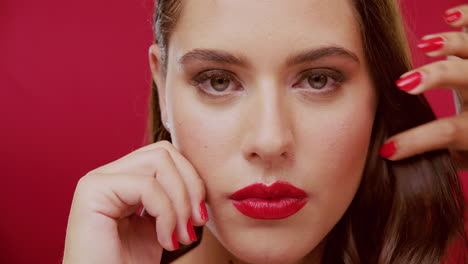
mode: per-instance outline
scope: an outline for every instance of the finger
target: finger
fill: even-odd
[[[431,57],[447,56],[451,55],[456,56],[462,58],[468,58],[468,33],[462,32],[447,32],[441,33],[428,35],[424,36],[421,41],[416,46],[427,55]]]
[[[128,207],[142,203],[145,207],[147,213],[156,219],[156,229],[158,240],[161,246],[168,250],[174,250],[175,248],[172,239],[173,232],[176,228],[177,216],[170,199],[164,189],[154,177],[143,175],[115,174],[105,174],[91,173],[81,178],[76,189],[76,195],[86,197],[86,199],[77,199],[84,202],[85,204],[76,208],[88,210],[118,220]],[[81,214],[86,216],[86,213]]]
[[[162,173],[158,173],[158,180],[165,189],[173,204],[178,216],[177,232],[177,236],[182,243],[189,244],[197,240],[193,226],[191,216],[192,209],[190,197],[187,190],[193,187],[186,185],[176,166],[172,157],[166,148],[155,148],[155,149],[142,152],[140,154],[153,153],[158,153],[157,161],[154,161]]]
[[[395,82],[398,88],[411,94],[419,94],[428,90],[439,88],[454,89],[458,89],[461,91],[468,88],[468,64],[468,60],[445,60],[431,63],[418,68],[404,74]],[[467,102],[466,93],[461,92],[462,100]]]
[[[189,186],[188,191],[192,205],[192,219],[194,224],[200,226],[205,224],[208,220],[208,215],[205,203],[206,191],[205,186],[203,181],[193,166],[170,142],[166,141],[160,141],[158,145],[154,144],[149,145],[136,151],[149,151],[154,149],[160,146],[167,150],[173,159],[178,170],[182,176],[182,178],[186,186]]]
[[[168,151],[159,144],[156,148],[145,151],[136,151],[116,161],[95,170],[94,173],[113,173],[138,174],[156,177],[158,181],[166,191],[175,209],[177,216],[177,237],[180,242],[184,244],[189,244],[195,241],[194,231],[191,218],[192,211],[191,200],[187,189],[183,179],[176,167],[173,159]]]
[[[468,26],[468,5],[464,4],[453,8],[448,9],[444,14],[444,19],[446,23],[453,27],[457,28],[465,26]]]
[[[191,219],[195,225],[204,225],[208,219],[208,214],[206,209],[205,200],[206,193],[204,184],[202,180],[191,163],[183,156],[180,153],[169,141],[159,141],[136,150],[133,152],[115,161],[97,169],[94,171],[105,173],[115,171],[139,174],[153,174],[157,167],[153,156],[144,154],[144,153],[154,151],[161,148],[168,152],[178,172],[186,186],[190,186],[190,188],[186,188],[190,200],[191,210]]]
[[[388,139],[385,144],[381,147],[380,152],[381,156],[390,160],[398,160],[433,150],[444,149],[468,150],[468,138],[465,136],[468,135],[468,114],[464,113],[458,116],[436,120],[408,130],[393,136]]]
[[[144,152],[151,149],[155,149],[158,147],[164,147],[161,141],[141,148],[134,151],[116,160],[98,168],[92,171],[93,172],[106,174],[107,173],[112,173],[117,171],[121,172],[134,173],[148,175],[154,175],[154,168],[155,170],[154,164],[152,160],[148,163],[144,161],[142,163],[138,163],[141,159],[141,155],[137,154],[138,153]],[[153,146],[153,148],[148,148],[149,146]],[[138,156],[138,158],[135,157]]]

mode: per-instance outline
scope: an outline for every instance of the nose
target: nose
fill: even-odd
[[[245,159],[251,162],[258,162],[267,167],[282,165],[294,159],[294,139],[292,126],[293,122],[292,110],[285,95],[278,92],[272,92],[272,88],[270,90],[258,95],[255,99],[251,100],[248,114],[245,115],[245,121],[248,125],[245,130],[242,151]]]

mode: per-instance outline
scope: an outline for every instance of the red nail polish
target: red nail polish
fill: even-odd
[[[187,229],[190,239],[192,242],[197,241],[197,239],[191,219],[189,218],[188,222],[187,223]]]
[[[441,37],[436,37],[432,38],[420,41],[416,46],[424,52],[430,52],[434,51],[439,50],[444,47],[445,42],[443,38]]]
[[[142,204],[137,211],[134,213],[139,216],[143,216],[143,214],[145,210],[144,206]]]
[[[444,18],[447,23],[452,23],[458,20],[462,17],[462,13],[459,11],[452,11],[454,12],[446,13],[444,14]]]
[[[398,87],[400,89],[404,91],[408,91],[412,90],[418,86],[422,81],[422,74],[419,72],[415,72],[413,73],[398,80],[397,80],[396,84]]]
[[[389,158],[394,155],[394,154],[396,151],[396,147],[394,142],[392,141],[385,144],[380,148],[379,153],[381,157],[385,158]]]
[[[176,234],[175,230],[172,234],[172,240],[173,246],[175,250],[179,248],[179,244],[177,240]]]
[[[208,220],[208,215],[205,203],[206,202],[202,201],[200,203],[200,214],[203,220]]]

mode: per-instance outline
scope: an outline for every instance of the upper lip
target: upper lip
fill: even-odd
[[[278,181],[269,186],[262,183],[255,183],[245,187],[237,191],[229,196],[230,199],[237,200],[241,200],[251,198],[269,199],[286,197],[299,199],[307,197],[307,195],[305,191],[287,182]]]

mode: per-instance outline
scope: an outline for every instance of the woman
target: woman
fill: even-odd
[[[436,121],[421,92],[438,87],[457,89],[465,103],[468,99],[468,62],[464,60],[438,62],[412,70],[396,6],[392,0],[209,1],[176,0],[158,1],[155,24],[156,44],[149,48],[150,63],[154,81],[150,117],[151,141],[158,141],[90,172],[78,182],[68,224],[64,263],[394,263],[439,263],[453,245],[466,245],[463,227],[464,201],[448,148],[462,167],[468,165],[465,152],[468,148],[468,121],[466,112],[452,118]],[[429,57],[455,55],[468,58],[468,38],[465,33],[449,32],[426,38],[418,45]],[[446,11],[446,21],[455,29],[468,24],[468,5]],[[141,216],[134,214],[143,205],[146,212]]]

